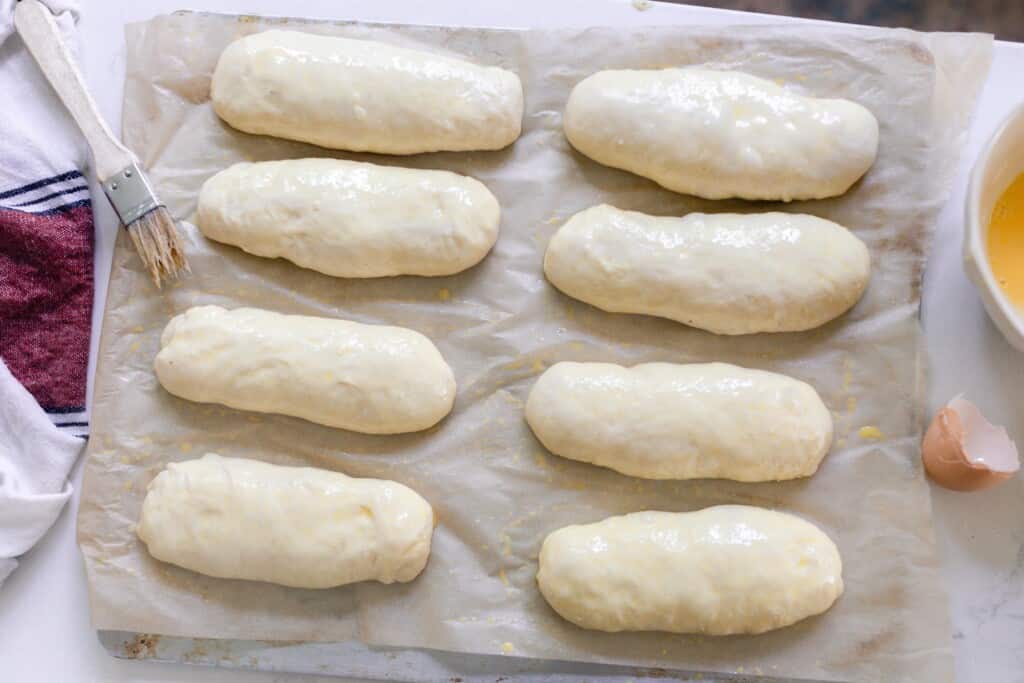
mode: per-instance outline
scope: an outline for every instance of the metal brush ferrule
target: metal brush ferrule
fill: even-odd
[[[127,227],[146,214],[163,205],[157,199],[151,186],[137,165],[133,163],[100,184],[102,188],[120,219],[123,225]]]

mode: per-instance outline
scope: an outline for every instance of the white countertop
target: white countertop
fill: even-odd
[[[997,43],[990,78],[983,89],[951,200],[942,213],[925,278],[924,321],[931,370],[929,408],[933,410],[957,393],[964,392],[995,422],[1003,424],[1024,444],[1024,356],[1013,351],[986,317],[979,298],[968,283],[959,263],[963,208],[967,174],[983,142],[1007,112],[1024,98],[1024,44]],[[105,117],[118,130],[124,67],[123,24],[182,8],[239,13],[253,13],[416,23],[503,26],[645,25],[657,23],[776,23],[780,18],[660,4],[639,12],[629,0],[517,0],[513,2],[382,0],[299,0],[286,4],[269,0],[141,0],[130,2],[82,0],[83,71]],[[84,570],[73,532],[78,501],[77,495],[46,538],[28,555],[0,591],[0,679],[7,681],[196,681],[241,682],[339,680],[279,674],[219,670],[113,659],[102,649],[90,624]],[[996,489],[978,494],[957,494],[932,487],[935,522],[950,596],[957,678],[959,682],[1024,681],[1024,477],[1018,477]],[[105,201],[96,200],[97,248],[97,308],[94,318],[94,335],[98,332],[116,223]],[[80,481],[80,462],[73,475],[76,489]]]

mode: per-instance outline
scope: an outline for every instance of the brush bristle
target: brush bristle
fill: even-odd
[[[161,287],[162,281],[176,278],[183,272],[190,272],[177,226],[166,208],[161,206],[141,217],[128,226],[128,231],[138,252],[157,287]]]

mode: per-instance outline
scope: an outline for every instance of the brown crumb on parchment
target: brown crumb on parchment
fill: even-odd
[[[133,659],[145,659],[156,655],[156,649],[159,642],[160,636],[155,634],[137,634],[131,641],[124,641],[123,649],[126,656]]]

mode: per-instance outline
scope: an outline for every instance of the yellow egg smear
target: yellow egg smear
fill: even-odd
[[[989,226],[987,245],[988,258],[995,278],[1006,295],[1016,306],[1024,308],[1024,173],[1021,173],[1001,195],[994,208]]]

